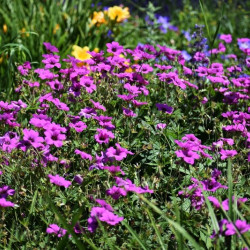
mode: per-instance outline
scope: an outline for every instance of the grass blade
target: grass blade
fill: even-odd
[[[147,249],[142,242],[135,231],[131,228],[125,220],[123,220],[122,223],[128,230],[130,232],[134,238],[139,244],[142,248],[142,249],[146,250]]]
[[[200,6],[204,19],[205,24],[207,31],[209,42],[211,46],[211,39],[210,32],[207,20],[207,17],[204,9],[204,5],[202,1],[203,0],[199,0]]]
[[[141,195],[139,195],[140,199],[141,199],[149,205],[153,210],[159,214],[171,225],[179,232],[188,240],[189,240],[191,244],[192,244],[195,249],[203,249],[195,240],[186,230],[177,223],[174,221],[170,219],[157,207],[143,196]]]
[[[147,208],[146,210],[147,212],[151,221],[153,227],[157,235],[159,243],[160,243],[162,249],[165,250],[166,248],[164,245],[161,235],[159,231],[160,230],[158,230],[153,217],[151,213]]]
[[[72,237],[74,240],[78,248],[78,249],[82,250],[86,249],[86,245],[85,247],[77,238],[74,232],[71,227],[72,226],[69,226],[63,217],[59,212],[53,203],[47,195],[48,204],[49,203],[51,208],[58,218],[59,221],[63,226],[72,236]],[[96,247],[95,249],[97,249]]]

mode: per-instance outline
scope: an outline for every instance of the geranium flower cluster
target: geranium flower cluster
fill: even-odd
[[[203,192],[204,191],[212,192],[213,193],[217,191],[219,189],[227,189],[228,187],[218,182],[218,180],[222,172],[216,169],[212,172],[210,179],[206,179],[202,181],[200,181],[197,179],[192,177],[191,180],[194,184],[191,185],[187,187],[182,191],[179,191],[178,194],[190,199],[191,200],[191,204],[196,210],[200,210],[205,202],[205,198]],[[210,200],[214,200],[214,197],[210,196]]]
[[[235,221],[235,223],[229,221],[225,219],[224,219],[219,222],[219,232],[217,233],[216,234],[215,230],[211,236],[212,239],[215,239],[221,236],[230,236],[235,235],[235,234],[239,236],[239,235],[237,231],[238,230],[240,234],[243,234],[249,231],[250,229],[250,223],[249,225],[246,221],[240,220],[239,219]]]
[[[183,158],[184,161],[189,164],[193,165],[195,161],[196,160],[200,158],[201,156],[203,157],[212,159],[212,156],[205,152],[204,149],[212,150],[211,149],[211,147],[207,146],[201,144],[201,142],[195,135],[191,134],[186,134],[182,139],[182,141],[176,140],[175,139],[175,143],[182,149],[175,151],[177,157]],[[198,154],[199,152],[200,154],[200,155]]]
[[[141,45],[133,49],[126,49],[117,42],[107,43],[107,51],[98,51],[86,52],[89,56],[85,61],[69,56],[65,59],[60,58],[58,49],[49,43],[44,44],[47,51],[43,56],[43,67],[33,70],[29,61],[18,67],[22,80],[16,90],[23,99],[30,94],[27,104],[22,101],[0,102],[0,122],[5,131],[0,139],[0,148],[6,159],[4,167],[15,153],[23,156],[24,160],[29,161],[32,169],[39,169],[39,173],[53,189],[67,194],[77,189],[81,192],[87,178],[95,178],[99,191],[94,187],[89,188],[95,197],[89,203],[90,216],[85,217],[88,229],[93,234],[101,222],[114,227],[124,219],[109,205],[131,195],[155,192],[147,184],[143,185],[139,181],[133,181],[125,161],[138,161],[138,153],[129,139],[127,143],[123,134],[125,123],[130,125],[127,138],[132,138],[130,131],[139,129],[144,118],[151,119],[152,129],[141,129],[140,133],[145,133],[148,143],[151,134],[155,134],[154,125],[159,131],[165,144],[168,137],[173,142],[168,145],[171,151],[175,141],[178,147],[173,156],[181,159],[177,166],[183,165],[182,160],[196,168],[197,162],[202,163],[202,158],[209,162],[213,162],[233,157],[241,157],[235,141],[238,137],[244,140],[245,146],[249,148],[249,110],[245,103],[248,99],[250,81],[248,77],[239,75],[249,66],[234,64],[227,68],[221,63],[216,62],[209,64],[209,55],[203,51],[195,51],[189,63],[180,51],[164,46]],[[183,100],[190,97],[197,107],[210,110],[213,102],[221,100],[222,119],[226,119],[231,124],[222,126],[220,136],[209,139],[210,146],[203,145],[194,133],[201,139],[205,136],[191,131],[172,135],[164,129],[173,121],[184,118],[180,113],[180,109],[191,109]],[[229,210],[229,203],[227,199],[222,200],[216,193],[218,189],[227,189],[223,182],[221,170],[214,169],[210,178],[202,180],[191,178],[192,184],[178,194],[190,199],[195,210],[201,210],[205,203],[204,191],[209,192],[208,198],[216,211],[222,209]],[[62,237],[68,232],[56,224],[48,224],[47,233]],[[8,185],[0,188],[0,198],[3,204],[14,192]],[[231,223],[224,224],[222,232],[223,236],[232,233]],[[231,198],[240,206],[248,200],[236,196]],[[219,45],[218,53],[225,53],[226,46]],[[213,93],[204,95],[203,87],[207,87]],[[221,36],[222,41],[228,43],[231,37]],[[83,233],[82,227],[75,225],[75,231]],[[229,56],[224,60],[231,60],[233,56]],[[242,49],[247,57],[248,50]],[[95,200],[100,206],[92,205]],[[166,89],[162,96],[158,94]],[[175,93],[178,98],[171,98]],[[164,152],[158,157],[165,157]],[[24,113],[26,120],[21,119]],[[98,185],[102,185],[101,192]]]
[[[97,199],[96,202],[102,207],[93,207],[91,210],[91,216],[88,220],[88,230],[93,233],[94,232],[95,232],[98,226],[98,220],[105,222],[110,225],[115,225],[123,220],[125,218],[117,216],[113,213],[114,209],[104,200]]]

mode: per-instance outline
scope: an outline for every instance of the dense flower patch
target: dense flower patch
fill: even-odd
[[[11,227],[10,219],[14,217],[14,213],[30,219],[29,205],[37,202],[32,199],[35,189],[43,199],[57,205],[65,221],[60,220],[54,210],[40,201],[46,209],[37,208],[34,213],[38,216],[37,222],[44,231],[59,238],[65,235],[75,244],[78,235],[85,235],[98,245],[98,235],[104,231],[111,232],[118,238],[112,240],[122,247],[127,236],[122,237],[123,222],[149,220],[144,213],[145,205],[139,197],[145,196],[156,203],[173,221],[178,217],[173,208],[174,203],[183,214],[178,222],[203,246],[217,244],[219,236],[229,237],[236,234],[242,239],[236,243],[242,248],[247,242],[243,236],[250,228],[245,219],[246,211],[244,204],[247,200],[245,186],[235,189],[234,183],[243,183],[250,157],[249,149],[250,141],[249,125],[250,115],[248,106],[250,85],[249,70],[249,38],[237,39],[241,57],[227,53],[226,45],[232,42],[231,35],[220,35],[221,43],[215,48],[206,52],[200,26],[194,36],[193,53],[189,59],[185,59],[181,51],[164,46],[141,45],[133,49],[126,49],[117,42],[108,43],[106,51],[86,52],[90,56],[83,61],[73,57],[60,58],[58,49],[49,43],[44,43],[47,54],[43,54],[43,68],[36,68],[29,61],[19,66],[18,86],[15,90],[18,96],[18,101],[0,101],[1,142],[1,180],[3,185],[0,189],[0,207],[11,207],[6,209],[6,228]],[[111,20],[121,21],[130,15],[123,9],[121,20],[114,13],[119,10],[109,9],[108,14]],[[203,223],[206,231],[205,240],[199,240],[199,228],[192,223]],[[169,237],[176,238],[165,224],[161,224],[165,243]],[[214,54],[224,54],[224,61],[218,62],[212,61]],[[93,24],[104,22],[99,13],[94,13]],[[147,223],[141,227],[149,231]],[[36,224],[30,226],[37,231]],[[174,248],[176,243],[168,243]],[[165,209],[169,205],[170,212]],[[193,221],[188,223],[184,219]],[[42,219],[48,216],[48,220]]]

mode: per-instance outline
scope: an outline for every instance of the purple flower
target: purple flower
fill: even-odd
[[[0,189],[0,198],[7,198],[9,195],[12,196],[15,194],[15,190],[10,188],[9,186],[2,186]]]
[[[125,175],[125,174],[120,167],[121,166],[104,166],[103,168],[104,170],[108,170],[111,174],[115,174],[119,172],[123,175]]]
[[[202,104],[206,104],[208,101],[209,100],[205,97],[204,97],[201,102]]]
[[[158,109],[159,110],[169,114],[172,114],[173,110],[174,109],[166,104],[163,104],[157,103],[156,106]]]
[[[229,200],[227,199],[223,201],[222,202],[222,206],[224,210],[228,211],[229,209]],[[247,198],[238,198],[237,203],[238,206],[242,205],[240,204],[246,202],[247,200]],[[233,202],[235,199],[233,195],[232,200]]]
[[[137,72],[141,72],[142,74],[146,74],[152,72],[153,70],[153,69],[150,65],[146,64],[139,65],[137,64],[132,67],[135,68]]]
[[[123,113],[125,116],[130,117],[136,117],[137,116],[132,110],[122,107]]]
[[[77,175],[74,177],[74,181],[78,183],[80,186],[82,184],[83,180],[82,176],[81,175]]]
[[[30,61],[29,63],[28,61],[26,62],[22,65],[20,65],[17,67],[18,71],[22,74],[21,75],[27,76],[25,75],[28,75],[29,71],[29,69],[31,69]]]
[[[81,109],[81,111],[79,113],[80,116],[83,116],[88,119],[95,115],[97,115],[97,114],[94,108],[87,107],[83,109]]]
[[[87,128],[87,126],[84,122],[80,121],[79,121],[75,123],[69,123],[69,127],[74,128],[77,132],[81,132]]]
[[[226,150],[222,149],[220,150],[221,160],[222,160],[226,159],[230,157],[232,157],[236,155],[237,155],[237,151],[235,150]]]
[[[224,230],[225,231],[227,224],[229,224],[229,221],[225,219],[224,219],[220,221],[219,224],[219,230],[218,234],[221,235],[223,235]],[[210,237],[211,239],[212,237],[212,239],[216,237],[217,235],[215,231],[213,231],[213,233]]]
[[[56,107],[60,110],[69,111],[69,107],[64,103],[62,102],[57,98],[54,99],[50,101],[53,103],[54,103]]]
[[[98,226],[98,222],[95,217],[91,217],[87,219],[88,223],[88,230],[92,233],[94,233],[96,230]]]
[[[167,124],[163,123],[160,123],[156,125],[156,127],[158,130],[162,130],[162,129],[166,128]]]
[[[20,140],[20,141],[17,146],[17,147],[23,149],[21,150],[26,151],[32,146],[36,148],[42,147],[44,145],[40,143],[44,141],[45,140],[41,137],[39,137],[39,133],[38,132],[33,130],[23,129],[23,133],[24,135],[23,140]]]
[[[49,70],[47,69],[37,69],[33,71],[38,74],[40,79],[44,80],[47,79],[51,79],[56,78],[60,75],[54,74]]]
[[[106,152],[107,157],[111,158],[115,158],[115,160],[120,161],[127,157],[127,154],[133,155],[133,153],[132,152],[127,150],[127,149],[121,147],[120,144],[116,143],[116,149],[113,147],[108,148]]]
[[[66,180],[62,177],[58,175],[56,175],[54,176],[49,174],[48,177],[50,178],[50,182],[58,186],[62,186],[66,188],[68,188],[71,184],[71,182]]]
[[[92,160],[92,156],[91,155],[77,149],[75,151],[76,154],[80,155],[82,159],[87,159],[91,161]]]
[[[230,236],[236,234],[237,232],[235,228],[236,225],[236,227],[241,234],[242,234],[250,230],[250,224],[246,224],[248,223],[245,221],[240,220],[236,220],[235,225],[235,227],[232,223],[228,223],[226,226],[225,236],[226,234],[226,236]]]
[[[178,158],[179,157],[183,158],[184,161],[189,164],[193,165],[195,160],[195,159],[199,159],[200,158],[199,154],[198,154],[195,152],[191,150],[187,149],[183,149],[181,150],[175,151],[175,152]]]
[[[223,185],[215,180],[215,179],[212,178],[208,180],[201,181],[202,187],[203,185],[203,190],[207,191],[214,192],[218,189],[222,188],[224,189],[228,189],[228,187]]]
[[[112,198],[116,200],[120,198],[120,196],[126,196],[127,194],[126,190],[122,189],[124,188],[118,188],[120,187],[113,186],[113,187],[107,190],[106,193],[106,194],[111,196]]]
[[[101,215],[103,216],[99,217],[100,221],[103,221],[110,225],[115,225],[122,221],[123,221],[124,217],[120,217],[107,210]]]
[[[50,224],[48,228],[46,230],[47,233],[50,234],[55,234],[58,238],[59,236],[59,238],[64,236],[66,234],[67,230],[59,227],[57,224]]]
[[[207,197],[209,201],[211,201],[216,208],[220,208],[221,206],[221,205],[217,198],[212,196],[209,196]]]
[[[45,59],[41,61],[45,64],[45,69],[50,69],[55,67],[60,68],[61,68],[61,64],[59,62],[60,57],[57,55],[49,54],[46,54],[42,55]]]
[[[32,146],[36,148],[40,147],[42,142],[44,142],[44,138],[39,136],[39,132],[36,131],[31,129],[30,130],[26,129],[23,129],[23,133],[24,135],[23,139],[24,141],[28,141]]]
[[[100,144],[104,143],[105,144],[109,143],[109,139],[111,138],[113,139],[115,138],[113,133],[109,131],[106,129],[97,129],[98,135],[97,133],[94,137],[96,141]]]
[[[123,46],[119,45],[119,43],[114,41],[112,43],[108,43],[106,44],[107,48],[107,52],[111,53],[115,55],[119,55],[124,52]]]
[[[212,172],[211,177],[215,179],[216,181],[218,179],[221,174],[221,171],[217,169],[214,169]]]
[[[232,35],[230,34],[221,34],[219,38],[221,40],[225,41],[227,43],[231,43],[232,41]]]
[[[9,201],[8,201],[4,198],[0,198],[0,207],[14,207],[15,204]]]
[[[120,217],[108,210],[103,207],[93,207],[91,210],[91,216],[88,220],[88,230],[91,232],[95,232],[96,228],[98,227],[98,223],[96,219],[98,219],[111,225],[115,225],[117,224],[125,218],[121,217]]]
[[[132,182],[130,179],[123,180],[122,178],[116,177],[115,176],[116,183],[119,187],[123,186],[126,191],[129,191],[134,192],[139,194],[146,193],[152,193],[155,191],[148,189],[148,186],[144,187],[145,188],[139,187],[138,187],[133,183]]]
[[[196,189],[198,190],[195,190],[191,197],[191,204],[196,210],[200,210],[202,206],[205,201],[205,199],[202,193],[201,189]]]
[[[65,138],[67,137],[63,134],[61,134],[59,130],[47,130],[45,133],[44,131],[45,137],[46,135],[45,140],[48,145],[55,145],[57,147],[62,147],[63,145],[63,140],[67,139]]]
[[[100,205],[107,210],[111,212],[115,211],[114,210],[111,206],[111,205],[106,202],[105,200],[98,199],[94,200]]]
[[[106,108],[98,102],[96,102],[91,99],[90,100],[94,106],[95,109],[103,110],[105,113],[106,109]]]
[[[43,45],[45,46],[46,50],[50,52],[54,52],[58,53],[59,51],[56,47],[52,45],[48,42],[44,42]]]
[[[63,84],[56,79],[56,80],[46,82],[46,84],[48,84],[51,88],[52,89],[56,91],[64,90],[63,89]]]
[[[84,76],[80,78],[80,85],[84,87],[85,87],[86,91],[89,93],[91,93],[96,90],[96,86],[93,82],[92,78],[85,76]]]
[[[17,133],[13,132],[8,132],[2,137],[0,137],[0,148],[4,151],[10,153],[18,146],[19,139],[19,135],[18,137]]]

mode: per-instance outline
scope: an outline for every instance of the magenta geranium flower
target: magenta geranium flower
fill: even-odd
[[[193,151],[188,149],[186,149],[175,151],[177,157],[179,157],[183,158],[184,161],[189,164],[193,165],[195,160],[195,159],[199,159],[200,157],[200,155]]]
[[[103,221],[110,225],[115,225],[122,221],[124,218],[125,217],[120,217],[107,210],[101,215],[103,216],[99,217],[100,221]]]
[[[46,50],[50,52],[54,52],[58,53],[59,51],[56,47],[52,45],[48,42],[44,42],[43,45],[45,46]]]
[[[88,230],[93,233],[97,229],[98,225],[97,219],[98,219],[111,225],[115,225],[117,224],[125,218],[121,217],[120,217],[116,215],[111,211],[110,211],[103,207],[92,207],[91,212],[91,216],[88,220]]]
[[[45,142],[49,145],[55,145],[57,147],[62,147],[63,145],[63,140],[67,139],[65,138],[67,137],[63,134],[61,134],[59,130],[53,130],[55,131],[49,130],[48,130],[45,132],[44,133],[46,137],[45,138]]]
[[[104,166],[103,168],[104,170],[108,170],[111,174],[115,174],[119,172],[123,175],[125,175],[124,171],[121,171],[123,170],[119,167],[121,166]]]
[[[237,151],[235,150],[226,150],[222,149],[220,150],[221,160],[222,160],[233,157],[233,156],[237,155]]]
[[[67,232],[67,230],[59,227],[57,224],[50,224],[48,228],[46,230],[47,233],[50,234],[55,234],[58,238],[59,236],[59,238],[64,236]]]
[[[221,206],[220,202],[219,201],[216,197],[210,196],[207,197],[210,202],[212,202],[212,203],[216,208],[220,208]]]
[[[0,198],[0,207],[14,207],[15,204],[9,201],[8,201],[4,198]]]
[[[123,113],[125,116],[130,117],[136,117],[137,116],[132,110],[122,107]]]
[[[77,132],[81,132],[87,128],[87,126],[84,122],[80,121],[79,121],[75,123],[69,123],[69,127],[74,128]]]
[[[106,202],[105,200],[98,199],[94,200],[100,205],[107,210],[111,212],[115,211],[114,210],[111,205]]]
[[[0,189],[0,198],[7,198],[9,196],[13,196],[15,194],[15,190],[10,188],[10,187],[6,185],[7,186],[2,186]]]
[[[126,196],[127,194],[126,190],[122,189],[124,188],[118,188],[120,187],[113,186],[113,187],[107,190],[106,193],[106,194],[111,196],[112,198],[116,200],[120,198],[120,196]]]
[[[164,130],[162,129],[166,128],[167,124],[163,123],[160,123],[156,125],[156,128],[159,130]]]
[[[83,116],[88,119],[92,117],[93,116],[97,115],[97,114],[94,108],[86,107],[87,108],[81,109],[81,111],[79,113],[80,116]]]
[[[95,109],[97,109],[101,110],[106,111],[106,108],[98,102],[96,102],[91,99],[90,100],[94,106]]]
[[[96,141],[100,144],[104,143],[105,144],[109,143],[110,138],[114,139],[115,138],[113,133],[112,132],[107,130],[108,129],[97,129],[98,135],[97,133],[94,137]]]
[[[50,174],[47,176],[50,178],[50,182],[58,186],[62,186],[66,188],[68,188],[71,184],[71,182],[66,180],[62,177],[58,175],[58,174],[54,176]]]
[[[238,229],[241,234],[242,234],[250,230],[250,224],[249,224],[245,221],[240,220],[236,220],[236,223],[235,221],[235,226],[233,224],[232,223],[228,223],[226,226],[225,236],[226,234],[226,236],[230,236],[236,234],[237,234],[237,233],[236,229]],[[237,227],[236,228],[235,227],[236,226]]]
[[[129,179],[123,180],[123,179],[119,177],[115,177],[116,183],[119,187],[124,187],[125,190],[128,191],[134,192],[139,194],[144,193],[153,193],[154,191],[149,189],[148,186],[144,187],[145,188],[139,187],[138,187]]]
[[[46,54],[42,55],[45,59],[41,61],[45,64],[45,69],[50,69],[55,67],[60,68],[61,68],[61,64],[59,62],[60,56],[51,54]]]
[[[13,132],[8,132],[2,137],[0,137],[0,148],[4,151],[10,153],[16,148],[17,148],[19,140],[19,135],[18,137],[17,133]]]
[[[76,154],[80,155],[82,159],[87,159],[91,161],[92,160],[92,156],[91,155],[77,149],[75,151]]]
[[[106,152],[107,157],[114,158],[116,159],[114,160],[120,161],[127,157],[127,154],[133,155],[133,153],[132,152],[127,150],[127,149],[121,147],[120,144],[116,143],[116,149],[113,147],[108,148]]]
[[[45,140],[41,137],[39,137],[39,133],[38,132],[31,129],[32,130],[27,129],[23,129],[23,135],[24,133],[23,140],[20,140],[17,146],[19,148],[23,150],[23,151],[27,151],[32,145],[34,148],[38,148],[43,146],[42,142]]]
[[[107,52],[111,53],[115,55],[119,55],[119,54],[123,53],[124,49],[123,50],[123,46],[119,45],[119,43],[114,41],[112,43],[108,43],[106,44],[107,48]]]
[[[83,182],[83,177],[82,176],[78,174],[78,176],[77,174],[74,178],[75,183],[76,181],[80,186]]]
[[[232,41],[232,35],[230,34],[221,34],[219,39],[225,41],[227,43],[231,43]]]
[[[158,109],[159,110],[169,114],[172,114],[173,110],[174,109],[166,104],[163,104],[157,103],[156,106]]]
[[[39,132],[36,131],[31,129],[30,130],[28,129],[23,129],[23,133],[24,135],[23,140],[26,141],[30,142],[31,145],[36,148],[41,146],[41,143],[44,142],[44,138],[39,136]]]
[[[91,93],[96,90],[96,86],[93,82],[92,78],[85,76],[84,76],[80,78],[80,85],[84,87],[88,93]]]
[[[215,180],[215,179],[212,178],[210,179],[199,182],[202,184],[203,188],[203,190],[207,191],[214,192],[218,189],[228,189],[228,187],[223,185]]]
[[[20,65],[17,67],[18,71],[22,74],[21,75],[27,76],[25,75],[28,75],[29,71],[30,68],[31,70],[31,67],[30,62],[26,62],[22,65]]]

